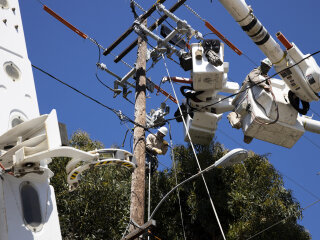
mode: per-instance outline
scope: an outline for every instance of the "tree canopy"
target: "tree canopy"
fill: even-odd
[[[294,199],[290,190],[285,189],[282,177],[268,161],[267,156],[260,156],[253,154],[241,164],[223,169],[216,168],[209,172],[204,174],[207,183],[227,239],[248,239],[263,230],[280,221],[286,219],[277,225],[253,238],[266,240],[283,239],[297,239],[302,240],[311,238],[304,228],[298,224],[297,220],[302,218],[302,213],[299,203]],[[187,239],[202,240],[223,239],[208,198],[202,178],[200,177],[191,182],[182,186],[179,191],[181,200],[183,217]],[[156,235],[163,239],[184,239],[177,194],[173,194],[169,200],[160,208],[154,217],[157,221]],[[191,147],[176,146],[174,150],[174,156],[177,163],[177,177],[179,182],[190,177],[199,171]],[[175,184],[175,173],[172,169],[164,172],[159,172],[154,177],[156,182],[153,186],[152,209],[159,202],[164,193],[168,192]],[[208,146],[197,146],[198,156],[202,169],[208,167],[224,155],[227,151],[221,144],[217,143]]]
[[[242,163],[223,169],[216,169],[204,174],[227,239],[247,239],[281,220],[277,225],[253,238],[267,240],[280,239],[284,240],[288,239],[306,240],[311,238],[304,228],[298,224],[297,220],[302,218],[302,213],[299,203],[294,199],[290,190],[285,189],[282,177],[268,161],[267,156],[252,155]],[[128,225],[130,213],[130,198],[131,176],[130,172],[123,168],[114,166],[91,170],[84,174],[77,190],[69,194],[66,179],[65,166],[70,159],[64,158],[54,159],[50,166],[55,175],[50,182],[55,188],[63,239],[67,240],[82,239],[121,239],[123,233]],[[201,177],[184,185],[179,188],[184,225],[187,239],[198,240],[214,240],[223,239],[220,231]],[[176,185],[176,173],[177,175],[178,183],[195,174],[199,171],[190,146],[179,145],[174,147],[175,168],[155,172],[152,177],[151,200],[151,211],[155,207],[165,194]],[[175,240],[184,239],[177,194],[175,193],[168,198],[155,214],[154,218],[157,222],[157,226],[151,233],[163,240],[169,239]],[[225,154],[228,150],[218,143],[213,143],[209,146],[197,146],[197,153],[202,169],[212,164]],[[104,147],[101,142],[91,140],[88,134],[82,131],[78,131],[71,136],[70,145],[86,151]]]

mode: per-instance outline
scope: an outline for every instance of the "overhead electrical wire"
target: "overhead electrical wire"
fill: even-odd
[[[316,147],[320,150],[320,145],[319,145],[306,136],[305,135],[304,133],[303,137],[306,139]]]
[[[59,21],[67,27],[83,38],[89,40],[105,51],[106,50],[103,46],[99,44],[92,38],[78,29],[60,16],[52,10],[45,5],[42,1],[38,0],[37,0],[43,7],[44,10]],[[132,68],[132,66],[121,59],[121,62],[130,68]],[[116,57],[113,53],[112,55],[115,57]]]
[[[242,144],[238,142],[238,141],[231,137],[226,133],[220,129],[217,129],[217,131],[221,132],[221,133],[231,140],[238,145],[243,148],[246,149],[246,147]]]
[[[303,190],[307,193],[312,196],[316,199],[320,199],[320,196],[318,196],[311,191],[309,190],[305,187],[297,182],[292,178],[287,175],[282,173],[282,172],[279,173],[288,179],[288,180],[292,182]],[[216,130],[222,133],[228,138],[234,142],[236,143],[243,148],[247,148],[244,145],[240,143],[236,140],[231,137],[223,131],[220,129],[218,129]]]
[[[148,128],[145,127],[138,123],[137,123],[127,116],[120,111],[110,107],[102,103],[98,100],[86,94],[65,82],[57,78],[51,74],[44,70],[32,64],[32,67],[36,69],[62,84],[68,87],[85,97],[89,99],[103,107],[111,111],[117,115],[121,122],[130,122],[137,126],[138,126],[148,131]]]
[[[297,182],[292,178],[282,173],[281,173],[284,177],[285,175],[285,177],[296,185],[298,186],[307,193],[312,196],[316,199],[318,199],[316,200],[320,199],[320,196],[318,196],[306,188],[302,185]]]
[[[96,71],[95,75],[98,81],[104,86],[111,91],[114,92],[114,89],[113,89],[107,85],[99,78],[98,73],[98,63],[99,65],[101,63],[100,59],[101,61],[101,51],[99,46],[98,45],[97,41],[94,39],[93,39],[96,44],[98,48],[98,62],[96,66]]]
[[[82,95],[87,98],[98,104],[103,107],[111,111],[117,115],[120,120],[121,124],[122,122],[124,123],[129,122],[137,126],[142,128],[148,132],[154,135],[154,133],[152,133],[149,129],[152,127],[146,127],[136,122],[130,118],[126,115],[121,112],[121,110],[117,110],[106,105],[102,103],[98,100],[86,94],[65,82],[57,78],[51,74],[44,70],[32,64],[32,67],[36,69],[50,77],[62,84],[68,87]],[[169,148],[171,147],[169,146],[168,146]]]
[[[292,216],[289,216],[275,223],[261,231],[250,237],[245,240],[250,240],[261,234],[266,231],[274,227],[282,222],[283,222],[292,217],[297,217],[294,215],[290,215]],[[304,211],[309,208],[320,202],[320,199],[316,200],[318,201],[315,201],[307,206],[308,207],[303,208],[302,211]]]

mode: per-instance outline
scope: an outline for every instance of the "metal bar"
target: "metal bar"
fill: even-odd
[[[205,21],[205,26],[215,34],[224,42],[234,51],[240,56],[241,54],[242,56],[242,51],[240,50],[234,45],[225,37],[215,28],[207,21]]]
[[[163,40],[164,44],[166,44],[167,45],[169,41],[173,39],[179,32],[179,30],[175,29],[171,32],[171,33],[167,35],[167,37]]]
[[[88,37],[85,33],[82,32],[71,24],[56,13],[45,5],[44,4],[43,8],[45,11],[62,23],[70,29],[76,33],[80,36],[85,39],[89,38]]]
[[[162,43],[163,46],[167,46],[166,47],[171,49],[173,53],[174,52],[177,52],[177,49],[176,49],[172,46],[167,43],[172,39],[172,38],[178,34],[178,30],[176,29],[175,29],[164,39],[155,34],[146,27],[142,25],[140,25],[140,28],[148,35],[152,38],[157,41],[158,44]]]
[[[123,41],[134,29],[132,25],[127,31],[123,33],[120,37],[107,48],[106,49],[103,53],[104,56],[108,55],[111,51]]]
[[[127,80],[133,76],[136,72],[136,68],[132,68],[123,78],[122,77],[120,81],[119,79],[119,83],[122,84],[127,83]]]
[[[102,70],[117,78],[119,80],[121,80],[121,77],[116,74],[107,68],[105,64],[101,63],[97,63],[97,66]]]
[[[111,51],[123,41],[134,29],[134,25],[132,25],[128,30],[123,33],[120,37],[107,48],[106,49],[103,53],[104,56],[108,55]],[[145,19],[146,19],[156,10],[156,6],[154,4],[147,12],[142,15],[140,19],[142,23]],[[159,0],[160,3],[162,3],[166,1],[167,0]]]
[[[191,84],[193,82],[192,79],[188,78],[178,77],[174,77],[168,78],[170,77],[164,77],[162,80],[162,82],[168,81],[170,80],[174,82],[184,83]]]
[[[151,219],[152,220],[150,220],[146,223],[138,228],[138,229],[133,231],[125,237],[120,240],[132,240],[137,237],[141,235],[145,232],[151,227],[156,226],[156,221]]]
[[[163,39],[156,34],[151,31],[146,27],[142,25],[140,25],[140,27],[145,33],[158,42],[163,42]]]
[[[155,85],[155,88],[158,89],[156,90],[160,92],[167,97],[172,101],[177,104],[178,104],[176,99],[171,95],[157,85]]]
[[[137,45],[138,41],[138,39],[134,40],[129,46],[114,59],[114,62],[117,63],[125,56]],[[168,17],[167,15],[163,15],[162,17],[157,20],[154,24],[149,27],[149,30],[152,31],[155,29],[167,19]],[[174,12],[187,1],[185,0],[180,0],[180,1],[175,4],[175,5],[171,7],[169,11],[173,13]]]
[[[177,22],[181,21],[178,17],[173,14],[172,13],[171,11],[166,9],[163,5],[159,5],[158,7],[159,11],[161,11],[170,18],[174,21]]]

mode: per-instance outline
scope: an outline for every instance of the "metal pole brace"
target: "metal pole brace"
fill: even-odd
[[[123,238],[120,240],[132,240],[138,237],[146,232],[151,228],[156,226],[156,221],[151,219],[152,220],[150,220],[146,223],[141,226],[137,229],[133,231]]]

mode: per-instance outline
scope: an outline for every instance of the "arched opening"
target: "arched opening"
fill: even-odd
[[[26,225],[29,229],[33,231],[37,231],[41,230],[42,226],[42,218],[41,207],[37,190],[32,185],[30,182],[23,182],[20,187],[21,200],[22,210],[24,221]]]

